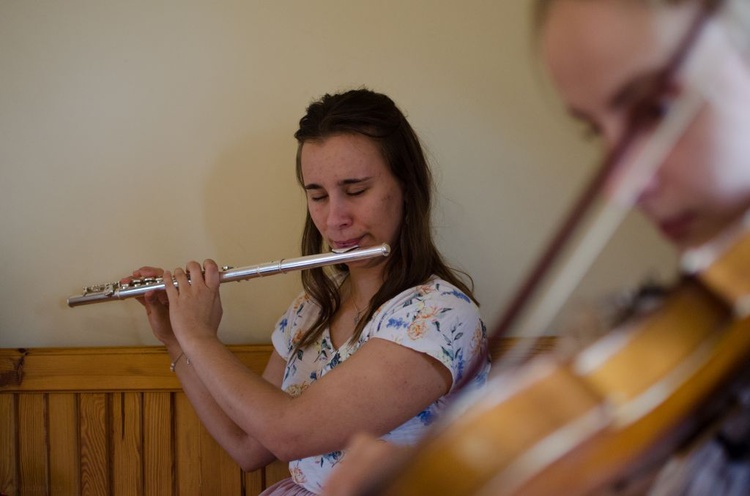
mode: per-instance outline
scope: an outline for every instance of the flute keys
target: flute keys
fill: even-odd
[[[124,289],[137,287],[154,284],[158,284],[162,282],[162,278],[158,277],[146,277],[138,279],[133,279],[128,283],[115,283],[119,289]]]
[[[117,283],[105,283],[91,286],[87,286],[83,288],[83,295],[97,295],[110,296],[115,293],[116,286],[120,285]]]
[[[136,287],[146,285],[155,284],[159,284],[164,280],[160,277],[144,277],[146,278],[134,279],[129,283],[122,286],[123,287]]]

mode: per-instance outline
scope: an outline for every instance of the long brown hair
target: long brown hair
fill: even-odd
[[[432,176],[418,137],[403,114],[388,96],[366,89],[356,89],[333,95],[328,94],[309,105],[294,136],[298,142],[296,172],[299,183],[304,186],[301,168],[301,150],[305,142],[342,134],[358,134],[368,137],[376,143],[391,171],[403,188],[404,213],[397,239],[385,264],[384,283],[372,298],[366,314],[356,325],[353,338],[358,339],[364,327],[378,307],[408,288],[424,283],[434,274],[451,283],[476,302],[471,289],[443,260],[433,241],[431,221]],[[318,318],[297,345],[298,349],[313,343],[328,326],[341,304],[339,292],[340,280],[349,272],[345,264],[326,270],[320,268],[302,272],[302,282],[305,290],[321,308]],[[303,256],[318,253],[326,248],[322,237],[307,211],[301,246]],[[471,277],[463,273],[472,286]]]

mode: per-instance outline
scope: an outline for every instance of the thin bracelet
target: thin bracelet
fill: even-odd
[[[170,372],[174,373],[175,372],[175,368],[180,359],[184,356],[185,356],[185,352],[181,352],[179,356],[170,364]],[[186,364],[190,366],[190,361],[189,357],[186,356]]]

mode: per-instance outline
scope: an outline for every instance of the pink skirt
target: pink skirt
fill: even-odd
[[[280,481],[264,490],[259,496],[315,496],[315,494],[300,486],[293,482],[291,478],[287,478]]]

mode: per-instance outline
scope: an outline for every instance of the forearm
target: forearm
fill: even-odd
[[[181,344],[191,362],[190,368],[196,379],[211,398],[211,404],[242,433],[252,438],[276,457],[282,459],[288,459],[286,452],[289,446],[297,445],[300,440],[287,435],[295,431],[285,419],[291,408],[292,398],[278,387],[248,369],[217,339],[205,337],[197,339],[185,339]]]
[[[283,372],[274,373],[274,384],[250,371],[213,336],[181,340],[182,347],[190,357],[192,367],[224,413],[246,432],[281,460],[297,459],[344,449],[353,434],[365,431],[377,437],[385,434],[417,415],[447,391],[450,379],[443,378],[444,367],[422,354],[383,340],[373,340],[325,376],[313,381],[302,380],[298,385],[301,393],[293,397],[279,388]],[[275,355],[277,369],[284,369]]]
[[[176,362],[174,369],[182,385],[183,390],[199,418],[207,430],[212,436],[244,470],[249,471],[262,467],[273,461],[276,457],[256,439],[245,431],[224,412],[197,375],[191,359],[189,364],[187,356],[180,356],[183,352],[179,345],[168,347],[171,359]]]

